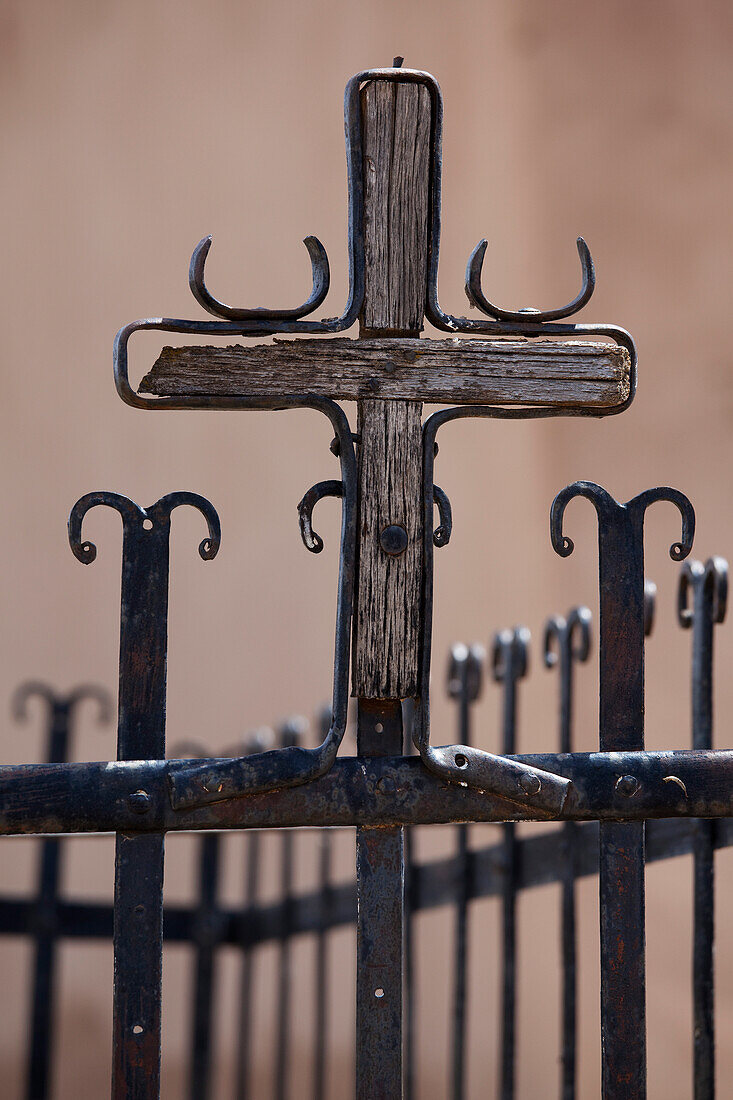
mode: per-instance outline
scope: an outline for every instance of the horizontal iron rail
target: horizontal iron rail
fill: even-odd
[[[0,769],[0,835],[112,832],[156,832],[174,830],[406,825],[521,820],[598,820],[639,821],[651,818],[678,817],[733,817],[733,751],[683,750],[658,752],[624,752],[524,755],[511,758],[571,781],[565,804],[557,814],[513,803],[481,791],[447,783],[426,770],[418,758],[341,758],[327,774],[301,787],[233,798],[194,809],[173,810],[170,800],[169,779],[181,761],[129,761],[5,766]]]
[[[226,907],[217,908],[211,917],[209,935],[217,944],[245,947],[355,923],[356,891],[354,881],[331,885],[328,914],[324,917],[320,890],[293,897],[287,914],[282,901],[238,910]],[[555,830],[518,840],[517,890],[561,882],[565,857],[563,832]],[[61,938],[110,939],[112,934],[113,912],[111,904],[67,900],[57,902],[55,913],[55,934]],[[453,903],[459,867],[455,856],[413,866],[412,904],[416,912]],[[693,820],[651,820],[647,826],[646,863],[652,863],[693,853],[696,828]],[[468,900],[500,896],[503,882],[503,842],[468,852],[471,868]],[[27,935],[33,924],[36,906],[34,900],[0,897],[0,935]],[[198,912],[195,906],[165,905],[164,934],[166,942],[193,943]],[[598,874],[598,825],[589,821],[578,827],[576,879]],[[715,849],[733,848],[733,818],[715,821]]]

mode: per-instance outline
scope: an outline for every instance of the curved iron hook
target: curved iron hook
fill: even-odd
[[[588,659],[591,643],[591,630],[592,614],[589,608],[584,605],[573,609],[569,614],[567,620],[567,625],[569,633],[571,652],[574,659],[584,662]]]
[[[644,584],[644,633],[645,637],[649,637],[653,632],[656,610],[657,585],[649,579],[645,579]]]
[[[493,679],[497,682],[504,682],[509,675],[517,680],[523,678],[527,674],[529,657],[529,646],[531,639],[530,631],[525,627],[520,626],[513,629],[505,629],[496,633],[493,638],[492,644],[491,667]]]
[[[49,713],[53,711],[55,705],[59,700],[55,693],[48,685],[41,681],[27,681],[17,687],[13,694],[11,702],[11,711],[13,718],[17,721],[27,721],[28,717],[27,703],[30,698],[35,697],[42,699],[47,706]]]
[[[566,644],[568,653],[574,660],[585,662],[590,655],[592,614],[589,608],[583,605],[573,608],[566,618],[559,615],[552,616],[546,621],[543,639],[543,659],[545,667],[552,668],[558,664],[562,647]]]
[[[123,519],[123,525],[132,524],[139,521],[140,525],[170,522],[171,511],[177,506],[190,505],[201,512],[207,523],[209,534],[199,545],[198,550],[202,560],[212,560],[220,548],[221,532],[219,517],[210,502],[198,494],[185,491],[178,491],[165,495],[153,505],[145,509],[123,495],[108,491],[96,491],[81,497],[72,508],[68,522],[69,543],[76,558],[84,564],[91,564],[97,557],[97,547],[92,541],[82,541],[82,526],[84,517],[91,508],[104,504],[118,511]]]
[[[312,273],[312,289],[308,298],[301,306],[294,309],[271,310],[263,307],[255,308],[238,308],[229,306],[219,301],[211,295],[205,283],[205,265],[212,243],[212,236],[203,237],[194,250],[189,267],[189,285],[194,298],[209,314],[229,320],[242,321],[256,321],[260,320],[280,322],[300,319],[316,310],[326,298],[330,284],[330,270],[326,249],[315,236],[307,236],[303,241],[311,259]]]
[[[438,486],[434,484],[433,489],[433,495],[434,503],[438,509],[440,520],[440,525],[433,531],[433,542],[435,546],[439,548],[444,547],[450,542],[452,531],[452,508],[447,494]]]
[[[315,554],[321,553],[324,547],[323,539],[314,531],[312,524],[312,512],[317,502],[325,497],[343,498],[344,494],[343,482],[339,480],[327,480],[316,484],[308,490],[297,506],[298,512],[301,537],[306,549]]]
[[[569,557],[574,549],[573,540],[563,534],[563,519],[567,504],[576,497],[583,497],[591,501],[600,517],[619,508],[643,514],[650,505],[658,501],[665,501],[676,505],[682,520],[682,532],[680,541],[671,544],[669,553],[672,560],[683,561],[691,551],[695,528],[694,510],[688,498],[678,490],[665,486],[654,488],[640,493],[625,504],[618,503],[603,487],[591,482],[577,481],[560,491],[553,501],[550,514],[550,532],[553,549],[562,557]]]
[[[201,495],[187,491],[176,491],[163,496],[153,505],[145,510],[148,518],[154,521],[170,522],[171,513],[174,508],[181,506],[191,506],[200,512],[206,521],[208,528],[209,536],[201,541],[198,548],[199,556],[206,561],[215,558],[220,548],[221,540],[221,528],[219,516],[212,504]]]
[[[30,698],[37,697],[44,701],[51,712],[56,705],[64,705],[70,714],[82,701],[91,700],[97,703],[98,711],[97,721],[101,724],[107,724],[112,718],[112,698],[107,690],[97,685],[79,685],[66,695],[58,695],[46,684],[40,681],[29,681],[20,685],[13,694],[11,706],[14,719],[25,722],[28,718],[27,703]]]
[[[486,653],[482,645],[474,644],[469,647],[462,643],[456,643],[451,647],[448,666],[447,693],[450,698],[457,699],[464,699],[468,702],[473,702],[477,700],[481,693]]]
[[[84,564],[91,564],[97,557],[97,546],[92,541],[82,541],[82,526],[84,517],[91,508],[101,505],[105,505],[118,511],[123,519],[123,524],[139,520],[141,526],[148,517],[146,511],[130,499],[118,493],[109,491],[96,491],[84,495],[73,506],[68,519],[68,534],[70,546],[76,558]]]
[[[576,242],[582,270],[583,283],[580,293],[566,306],[552,310],[539,310],[532,308],[525,308],[515,311],[504,310],[496,306],[487,299],[482,290],[481,279],[484,259],[488,243],[486,239],[481,240],[472,252],[467,265],[465,288],[469,301],[484,313],[500,321],[511,323],[519,323],[530,321],[541,323],[558,320],[565,318],[579,311],[590,299],[595,288],[595,267],[588,247],[583,237],[578,237]]]
[[[694,606],[689,606],[689,590],[700,583],[711,588],[712,602],[712,621],[719,624],[724,621],[727,609],[728,581],[728,562],[720,556],[713,556],[706,561],[705,565],[698,561],[686,561],[681,569],[677,597],[677,614],[679,625],[685,628],[691,628],[694,618]]]

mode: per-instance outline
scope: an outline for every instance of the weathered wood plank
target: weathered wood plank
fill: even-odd
[[[149,373],[141,381],[140,392],[159,395],[273,396],[307,392],[340,400],[358,400],[363,398],[404,399],[434,403],[539,404],[610,408],[625,402],[629,392],[630,366],[628,350],[617,345],[598,342],[549,342],[524,340],[388,339],[281,339],[272,344],[252,344],[223,347],[165,347]]]
[[[354,692],[358,696],[383,699],[408,697],[417,694],[417,667],[420,621],[422,530],[421,491],[421,406],[419,402],[393,401],[360,402],[358,426],[360,441],[358,449],[360,501],[359,548],[359,580],[357,596],[355,629]],[[384,551],[379,536],[388,526],[402,527],[406,534],[406,549],[396,557]]]
[[[365,295],[360,318],[362,335],[379,334],[417,335],[422,328],[426,289],[429,192],[429,147],[431,120],[429,93],[425,86],[376,80],[366,85],[362,91],[364,207]]]
[[[381,396],[374,372],[368,376],[358,404],[359,531],[353,672],[354,693],[361,699],[399,699],[417,695],[422,571],[421,397],[411,400],[403,388],[392,401]],[[360,357],[369,337],[391,337],[399,347],[404,337],[417,337],[422,328],[426,288],[428,238],[430,103],[426,87],[375,80],[365,85],[361,94],[363,145],[365,253],[365,294],[360,317],[360,337],[354,351]]]

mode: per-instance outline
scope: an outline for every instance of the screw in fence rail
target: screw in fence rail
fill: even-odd
[[[643,751],[644,745],[644,520],[647,507],[657,501],[669,501],[677,507],[682,517],[682,537],[669,548],[672,560],[683,561],[691,550],[695,524],[694,512],[688,499],[679,491],[665,487],[647,490],[624,505],[616,501],[601,487],[589,482],[577,482],[562,490],[552,504],[550,523],[552,546],[563,558],[573,553],[573,541],[563,535],[563,519],[567,503],[579,495],[593,502],[598,518],[600,616],[599,621],[599,735],[601,752]],[[615,784],[618,819],[600,823],[599,880],[600,897],[602,1088],[603,1100],[642,1100],[646,1095],[645,938],[644,891],[645,842],[643,822],[623,822],[624,812],[642,784],[637,776],[622,773]]]
[[[500,1084],[499,1093],[501,1100],[513,1100],[515,1093],[516,1025],[516,899],[518,887],[518,851],[515,822],[508,822],[503,825],[502,892],[502,986]],[[514,755],[516,748],[517,705],[517,683],[527,675],[530,637],[529,631],[524,626],[495,633],[490,654],[493,679],[502,684],[502,754],[506,756]],[[528,775],[520,780],[529,786],[527,793],[538,793],[535,785],[541,782],[532,775]]]
[[[41,842],[41,854],[36,895],[32,913],[34,948],[31,1005],[28,1032],[28,1055],[25,1093],[27,1100],[45,1100],[49,1093],[53,1054],[53,1024],[55,1000],[57,913],[62,865],[62,839],[46,839]],[[37,681],[30,681],[19,686],[13,696],[12,710],[15,720],[24,721],[28,718],[27,705],[30,698],[37,697],[45,703],[47,716],[45,757],[48,763],[66,763],[69,758],[70,743],[76,711],[84,700],[93,700],[98,704],[99,722],[108,723],[111,717],[111,699],[105,689],[92,685],[81,685],[66,695],[57,694],[48,684]]]
[[[576,1053],[576,992],[577,988],[576,963],[576,922],[575,881],[577,873],[577,824],[567,820],[562,826],[563,867],[561,872],[562,890],[561,915],[562,983],[561,1100],[575,1100],[577,1060]],[[547,620],[544,633],[544,663],[547,668],[557,667],[560,681],[559,738],[561,753],[572,753],[574,663],[588,660],[591,638],[591,611],[586,607],[575,607],[566,617],[553,616]]]
[[[236,1054],[235,1067],[235,1100],[249,1100],[253,1095],[251,1090],[254,962],[254,948],[246,942],[242,948]],[[256,830],[248,830],[245,835],[244,895],[242,901],[242,912],[254,911],[258,903],[261,865],[261,834]],[[245,753],[255,754],[272,751],[275,741],[274,731],[267,727],[262,727],[249,736],[245,743]]]
[[[714,942],[714,874],[715,820],[695,819],[693,823],[693,1070],[694,1100],[713,1100],[715,1093]],[[707,752],[713,748],[713,657],[714,624],[724,622],[727,606],[728,564],[722,557],[711,557],[704,565],[698,561],[686,561],[680,572],[677,603],[678,621],[683,628],[692,628],[692,748]]]
[[[455,890],[455,936],[454,977],[450,1075],[452,1100],[463,1100],[465,1092],[466,1064],[466,1013],[468,938],[468,905],[473,892],[473,863],[469,849],[469,830],[466,824],[456,825]],[[448,665],[447,690],[449,697],[457,702],[458,719],[457,724],[458,743],[470,746],[472,740],[471,721],[471,708],[480,696],[486,652],[480,645],[467,646],[460,643],[452,646]]]
[[[102,504],[119,511],[123,526],[118,722],[118,760],[163,760],[165,756],[166,667],[170,521],[173,508],[187,504],[201,511],[208,524],[208,536],[199,544],[199,554],[205,561],[215,557],[220,545],[220,523],[214,508],[204,498],[189,492],[170,493],[145,509],[115,492],[89,492],[74,505],[69,518],[69,541],[76,558],[88,565],[97,557],[95,544],[82,540],[82,523],[88,510]],[[112,1100],[154,1100],[160,1093],[160,1069],[164,834],[130,831],[116,833],[114,916],[114,986]],[[141,788],[128,797],[128,809],[144,823],[153,808],[150,793]]]
[[[275,1045],[274,1084],[274,1100],[285,1100],[289,1094],[288,1074],[290,1066],[292,961],[293,911],[293,878],[294,834],[292,830],[286,829],[281,831],[279,838],[281,850],[280,883],[280,893],[283,909],[283,925],[279,945]],[[295,715],[282,724],[277,732],[281,748],[297,748],[302,744],[309,725],[306,719]]]

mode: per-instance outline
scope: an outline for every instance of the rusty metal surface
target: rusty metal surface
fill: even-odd
[[[35,935],[31,1003],[28,1027],[28,1054],[25,1083],[26,1100],[44,1100],[50,1088],[54,1051],[54,1017],[56,1002],[57,943],[59,932],[59,894],[62,871],[62,846],[56,838],[43,841],[38,872],[36,899],[25,927]],[[64,763],[69,759],[70,745],[77,709],[84,700],[96,702],[100,722],[107,723],[111,717],[111,700],[106,692],[94,685],[82,685],[66,695],[58,694],[48,685],[39,681],[30,681],[20,686],[14,694],[12,704],[13,717],[24,722],[28,717],[28,701],[34,697],[42,700],[46,726],[46,760],[50,763]]]
[[[201,511],[208,525],[208,535],[198,547],[204,561],[215,557],[221,540],[218,516],[208,501],[193,493],[170,493],[145,510],[118,493],[89,493],[75,504],[69,519],[69,541],[74,554],[84,565],[95,561],[97,547],[81,538],[85,514],[94,506],[105,505],[119,511],[123,525],[117,750],[119,760],[164,759],[170,521],[173,509],[186,504]],[[135,820],[116,836],[115,891],[112,1100],[149,1100],[160,1095],[164,833],[139,834]],[[127,795],[127,804],[133,818],[141,819],[147,811],[148,793],[139,788]]]
[[[598,520],[600,613],[599,620],[599,655],[600,671],[599,738],[602,751],[644,750],[644,661],[645,605],[643,524],[647,507],[657,501],[666,500],[678,507],[682,520],[682,537],[669,548],[672,560],[682,561],[690,553],[696,523],[691,504],[677,489],[659,488],[639,494],[626,504],[617,503],[601,486],[581,481],[560,492],[552,504],[551,535],[554,548],[564,558],[573,552],[573,542],[562,533],[566,505],[577,496],[586,497],[595,507]],[[646,1093],[646,991],[645,987],[644,822],[631,824],[603,823],[600,830],[601,1026],[603,1100],[621,1100],[631,1095],[642,1100]],[[633,799],[638,787],[638,778],[632,774],[620,776],[616,785],[620,797]]]
[[[695,1100],[713,1100],[715,1093],[714,939],[715,921],[714,868],[715,822],[702,820],[694,822],[693,906],[693,1084]],[[682,628],[692,628],[692,744],[695,749],[710,750],[713,743],[713,659],[714,625],[724,621],[727,609],[728,567],[724,558],[712,557],[706,563],[687,561],[681,571],[678,592],[678,619]]]

